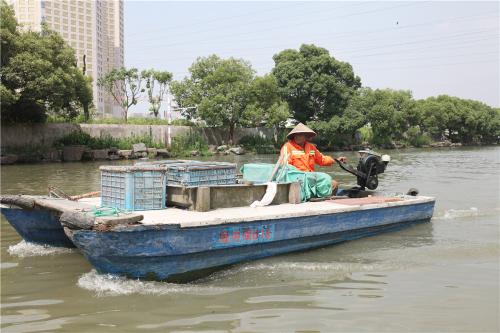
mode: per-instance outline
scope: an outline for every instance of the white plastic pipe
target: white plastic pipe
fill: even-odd
[[[266,191],[264,195],[260,201],[255,201],[250,205],[252,208],[265,206],[270,205],[274,198],[276,194],[277,190],[277,183],[275,182],[268,182]]]

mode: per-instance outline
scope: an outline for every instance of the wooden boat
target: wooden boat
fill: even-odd
[[[92,192],[81,195],[63,198],[59,198],[47,196],[19,195],[0,195],[0,209],[5,218],[25,241],[43,245],[62,247],[75,247],[72,242],[66,235],[60,222],[61,214],[74,212],[91,211],[100,205],[100,198],[94,196],[97,192]],[[205,196],[206,200],[201,200],[202,195],[198,192],[206,192],[207,188],[186,188],[175,186],[169,187],[167,200],[168,204],[188,209],[202,211],[217,208],[236,206],[247,206],[255,200],[261,199],[266,190],[266,184],[254,185],[235,184],[227,186],[215,186],[210,188],[211,198]],[[288,202],[300,202],[296,197],[290,198],[290,193],[297,196],[297,188],[292,189],[295,184],[279,184],[277,193],[273,203],[278,204]],[[96,223],[100,224],[107,223],[115,218],[110,216],[97,219]],[[138,219],[142,215],[138,214],[133,215],[127,214],[128,218]],[[123,224],[123,216],[119,219]]]
[[[383,173],[390,159],[364,152],[356,169],[339,161],[342,168],[357,177],[358,187],[349,189],[345,197],[301,203],[299,182],[277,184],[277,192],[270,206],[258,207],[248,207],[253,201],[261,199],[266,190],[266,185],[242,184],[203,186],[192,188],[167,186],[166,204],[185,208],[171,208],[133,212],[115,211],[111,214],[103,214],[100,207],[101,198],[83,198],[77,201],[44,197],[22,196],[1,196],[0,201],[3,214],[25,240],[57,246],[76,246],[99,272],[147,279],[181,281],[194,279],[209,271],[240,262],[319,247],[399,229],[430,220],[433,213],[435,198],[416,195],[416,190],[409,191],[412,195],[385,197],[364,189],[374,190],[378,184],[378,174]]]
[[[25,241],[43,245],[59,247],[76,247],[73,243],[66,235],[61,224],[61,218],[71,218],[72,214],[84,211],[93,211],[98,203],[99,198],[83,198],[77,201],[46,196],[16,195],[3,195],[0,199],[0,207],[1,213],[12,226]],[[96,223],[110,223],[118,217],[112,216],[98,218]],[[129,221],[134,221],[142,217],[136,213],[126,217]],[[119,219],[123,224],[123,216]],[[85,200],[90,200],[90,203],[86,203]]]
[[[310,249],[399,229],[430,220],[433,213],[435,199],[430,197],[406,196],[386,197],[378,196],[330,200],[297,204],[284,203],[270,206],[254,208],[248,207],[221,208],[208,211],[197,211],[175,208],[120,214],[113,216],[94,216],[95,207],[99,205],[100,198],[83,199],[77,202],[65,199],[25,196],[2,197],[2,213],[25,240],[37,243],[58,246],[77,246],[99,272],[158,280],[190,280],[227,265],[290,252]]]
[[[65,234],[59,220],[63,210],[53,207],[51,203],[58,200],[47,196],[11,195],[5,195],[0,198],[1,205],[0,209],[5,218],[25,241],[42,245],[46,245],[60,247],[75,247],[71,240]],[[66,202],[66,209],[70,209],[72,205],[80,208],[80,204],[67,200],[62,200]]]
[[[46,245],[58,247],[74,247],[74,245],[70,239],[66,236],[59,221],[59,214],[53,211],[40,209],[25,209],[15,206],[5,206],[1,208],[1,212],[6,219],[25,241],[42,245]]]
[[[257,208],[245,207],[219,209],[207,212],[188,211],[174,208],[142,212],[143,219],[135,223],[116,223],[111,227],[103,224],[84,230],[65,227],[66,234],[98,271],[135,278],[175,281],[191,280],[205,274],[209,271],[240,262],[258,259],[290,252],[310,249],[399,229],[430,220],[433,213],[435,198],[421,196],[375,197],[334,200],[296,204],[284,204]]]

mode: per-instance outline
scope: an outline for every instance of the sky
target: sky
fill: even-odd
[[[349,62],[362,81],[363,87],[411,90],[416,99],[445,94],[481,101],[495,107],[500,107],[499,62],[499,2],[429,1],[401,2],[348,2],[344,1],[300,2],[275,2],[267,1],[245,2],[233,1],[219,2],[205,1],[201,2],[139,1],[124,0],[124,20],[125,66],[143,69],[152,68],[171,71],[177,80],[189,74],[188,68],[198,57],[216,54],[222,57],[234,57],[249,60],[259,76],[270,72],[274,65],[273,55],[287,48],[298,49],[301,44],[306,43],[324,47],[338,60]],[[147,105],[141,102],[134,111],[145,112]]]

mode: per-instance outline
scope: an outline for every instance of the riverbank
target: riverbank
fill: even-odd
[[[51,147],[39,146],[13,149],[5,151],[0,157],[0,164],[4,165],[28,163],[28,164],[43,163],[93,161],[107,160],[111,161],[120,160],[147,159],[159,159],[178,158],[234,154],[242,155],[247,152],[242,146],[214,145],[208,145],[199,137],[195,135],[188,135],[177,137],[168,149],[164,145],[153,142],[150,137],[134,137],[127,139],[114,139],[109,137],[100,139],[93,139],[84,133],[65,137],[58,141]]]
[[[245,143],[246,138],[253,137],[261,138],[259,142],[264,142],[263,146],[268,145],[273,136],[272,130],[267,128],[240,128],[235,133],[235,145],[227,145],[227,133],[219,128],[183,126],[146,125],[101,124],[48,123],[44,124],[28,124],[6,125],[1,127],[1,164],[63,162],[130,159],[143,158],[160,158],[221,155],[233,154],[242,155],[246,150],[238,142]],[[273,153],[277,149],[270,143],[271,149],[264,150],[253,147],[248,151]]]
[[[166,146],[170,146],[172,142],[175,138],[193,133],[199,135],[207,145],[213,145],[220,146],[228,143],[228,134],[226,130],[219,128],[192,126],[142,125],[108,124],[44,123],[37,124],[13,124],[15,125],[2,124],[0,133],[1,135],[1,145],[2,151],[18,149],[27,149],[27,147],[52,147],[57,141],[76,133],[86,133],[92,138],[98,140],[103,140],[107,138],[111,138],[117,140],[129,140],[133,138],[142,138],[147,137],[156,144]],[[237,143],[243,138],[249,136],[257,136],[267,139],[272,139],[274,134],[272,129],[261,127],[256,127],[252,128],[239,128],[235,130],[234,137],[234,142]]]
[[[149,158],[176,158],[236,154],[277,154],[284,139],[283,133],[279,133],[277,143],[272,129],[266,128],[238,128],[235,134],[235,145],[227,144],[227,134],[222,129],[190,126],[99,124],[68,124],[48,123],[46,124],[28,124],[9,126],[2,126],[0,164],[5,165],[10,164],[110,160]],[[405,142],[394,142],[389,144],[375,145],[365,142],[359,144],[324,146],[319,141],[319,148],[323,151],[356,151],[364,149],[399,149],[415,147]],[[449,141],[440,141],[420,145],[419,148],[450,148],[463,146],[462,144]]]
[[[146,137],[132,138],[128,140],[114,140],[109,138],[99,141],[97,145],[73,144],[62,145],[57,143],[52,147],[32,147],[3,151],[0,157],[0,165],[49,163],[97,161],[133,160],[138,159],[161,159],[195,157],[206,157],[226,155],[265,154],[275,155],[279,153],[279,147],[270,143],[259,146],[244,144],[232,146],[226,145],[207,145],[206,143],[190,139],[186,136],[176,139],[169,149],[161,144],[156,144]],[[398,150],[408,148],[417,148],[450,149],[462,147],[462,143],[453,143],[449,141],[441,141],[418,147],[395,143],[391,145],[377,146],[367,145],[354,145],[332,149],[336,152],[343,152],[373,149]],[[323,151],[333,151],[330,148]],[[471,147],[480,145],[467,145]]]

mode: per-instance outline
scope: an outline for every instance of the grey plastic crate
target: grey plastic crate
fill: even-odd
[[[100,166],[101,174],[101,205],[126,210],[145,210],[164,209],[166,206],[166,177],[164,169],[156,166]]]
[[[204,162],[194,161],[189,163],[168,164],[163,166],[166,169],[167,185],[177,185],[189,187],[192,187],[208,185],[217,185],[236,184],[236,164],[223,162]]]

